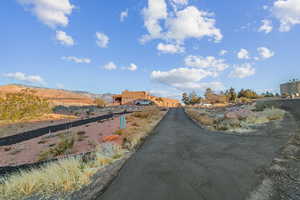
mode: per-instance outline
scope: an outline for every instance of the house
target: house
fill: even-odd
[[[146,102],[150,104],[149,101],[154,102],[152,103],[162,107],[176,107],[180,106],[180,102],[178,100],[160,97],[153,96],[148,93],[149,92],[143,91],[130,91],[126,90],[121,93],[123,94],[113,96],[113,105],[141,105],[141,102],[143,102],[143,104]]]

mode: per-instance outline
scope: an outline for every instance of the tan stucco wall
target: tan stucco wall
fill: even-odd
[[[114,99],[121,98],[121,102],[119,103],[122,105],[131,103],[137,100],[139,100],[144,99],[153,101],[153,102],[159,106],[166,107],[176,107],[180,106],[180,102],[174,99],[164,98],[152,96],[148,93],[144,91],[130,92],[132,91],[125,91],[120,95],[118,95],[114,96]],[[116,103],[115,101],[114,103]]]

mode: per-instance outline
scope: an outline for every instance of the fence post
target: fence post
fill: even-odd
[[[125,115],[121,115],[120,118],[120,129],[125,129],[126,127],[126,120]]]

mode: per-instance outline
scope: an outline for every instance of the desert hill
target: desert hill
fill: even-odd
[[[33,90],[37,96],[39,96],[48,99],[48,100],[56,105],[61,105],[72,106],[70,105],[78,106],[93,105],[94,103],[94,99],[97,98],[105,97],[105,100],[109,102],[110,96],[113,96],[109,94],[102,95],[100,94],[94,94],[86,92],[81,92],[64,90],[60,89],[53,89],[37,87],[23,85],[11,84],[13,85],[8,85],[0,86],[0,95],[2,96],[8,93],[16,93],[27,88],[29,88]]]

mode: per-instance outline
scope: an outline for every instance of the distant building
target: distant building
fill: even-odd
[[[300,81],[294,79],[294,80],[291,81],[280,85],[281,96],[282,95],[286,95],[290,96],[294,95],[298,96],[300,93]]]
[[[153,102],[153,104],[164,107],[176,107],[180,106],[180,102],[178,100],[160,97],[156,97],[151,95],[147,92],[143,91],[130,91],[126,90],[121,93],[123,94],[113,96],[113,104],[116,105],[142,105],[151,104],[148,102]]]

